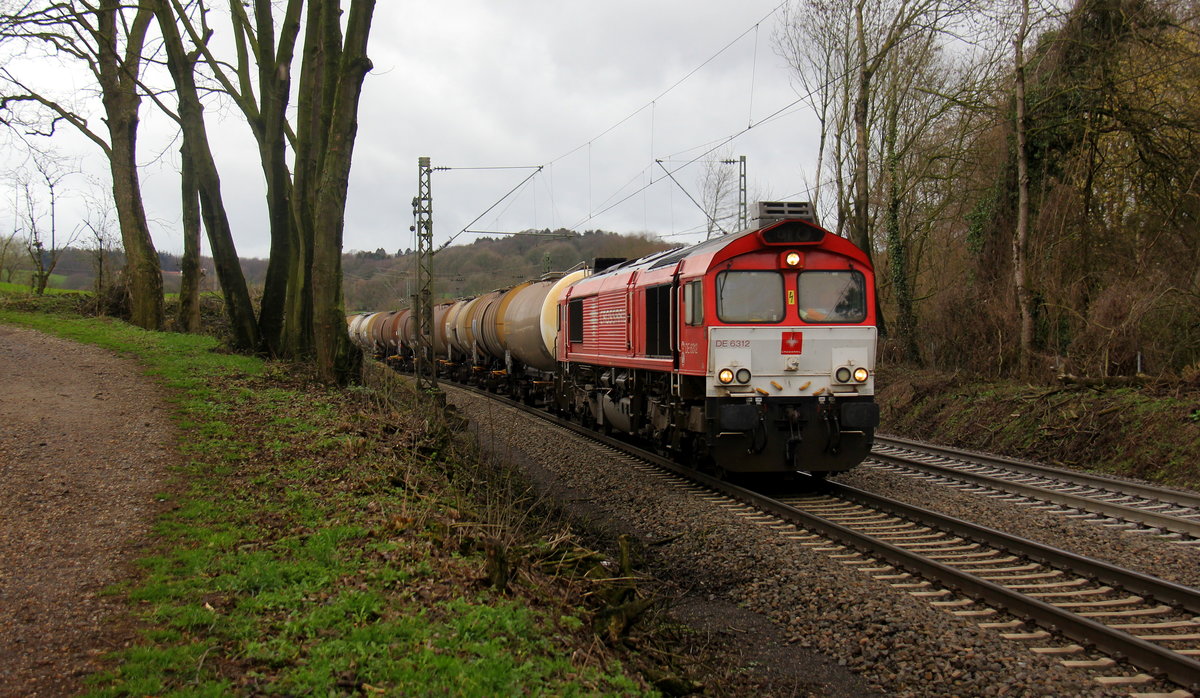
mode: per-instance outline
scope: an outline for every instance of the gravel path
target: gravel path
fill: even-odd
[[[155,509],[154,494],[162,489],[165,469],[175,459],[173,427],[157,386],[128,361],[100,349],[67,342],[28,330],[0,326],[0,696],[57,696],[78,692],[82,678],[100,667],[100,654],[120,647],[131,635],[121,616],[123,601],[99,594],[106,586],[129,578]]]
[[[646,560],[657,577],[673,585],[681,606],[733,604],[772,622],[792,648],[807,648],[808,680],[771,683],[766,695],[861,695],[868,689],[892,696],[1068,696],[1129,696],[1129,687],[1100,687],[1086,671],[1065,669],[1053,658],[1032,653],[1025,642],[1004,640],[997,631],[980,629],[973,620],[956,617],[775,532],[669,486],[659,477],[621,464],[601,448],[580,441],[516,411],[449,388],[450,400],[474,423],[484,447],[521,465],[572,513],[636,535],[645,545]],[[864,472],[845,478],[861,485],[894,487],[933,506],[957,497],[920,496],[918,484],[880,480],[878,474]],[[747,649],[772,641],[768,634],[746,633],[735,640]],[[1125,539],[1133,556],[1144,544],[1160,548],[1151,540]],[[988,520],[994,505],[983,514],[963,517],[999,527],[1000,520]],[[1000,519],[1018,521],[1029,512],[1013,506]],[[757,672],[770,673],[769,652],[761,652]],[[1057,531],[1066,525],[1036,521],[1019,528],[1050,524]],[[960,515],[973,507],[967,501],[956,501]],[[1170,559],[1176,552],[1167,547],[1160,554]]]

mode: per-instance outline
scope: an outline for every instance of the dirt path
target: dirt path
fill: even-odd
[[[154,494],[162,490],[167,465],[176,459],[173,427],[159,388],[142,374],[133,363],[102,350],[49,337],[40,333],[0,325],[0,696],[67,696],[80,690],[82,678],[99,667],[99,655],[122,645],[130,634],[118,617],[124,603],[98,594],[105,586],[130,577],[156,508]]]

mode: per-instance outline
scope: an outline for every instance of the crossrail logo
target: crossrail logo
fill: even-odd
[[[781,348],[781,354],[802,354],[803,344],[803,333],[794,331],[785,331],[782,333]]]

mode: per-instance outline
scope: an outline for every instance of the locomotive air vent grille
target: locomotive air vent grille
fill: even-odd
[[[800,219],[817,224],[815,212],[810,202],[790,202],[756,202],[754,216],[750,224],[750,229],[758,229],[779,221],[787,219]]]

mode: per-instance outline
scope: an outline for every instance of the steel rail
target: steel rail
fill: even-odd
[[[1173,681],[1192,690],[1200,689],[1200,662],[1122,631],[968,573],[959,570],[749,491],[720,481],[714,481],[711,486],[748,504],[849,546],[881,558],[894,565],[945,585],[977,600],[982,600],[1068,637],[1086,646],[1092,646],[1153,673],[1165,675]],[[1127,578],[1139,588],[1160,589],[1164,595],[1193,608],[1200,604],[1197,591],[1069,553],[1028,541],[1022,541],[1030,552],[1038,548],[1041,555],[1087,561],[1087,568],[1114,578]],[[1017,541],[1022,540],[988,529],[990,534],[981,536],[982,527],[890,500],[883,500],[867,493],[835,483],[828,483],[836,493],[839,489],[851,497],[878,501],[894,513],[904,511],[954,523],[955,534],[977,538],[999,540],[1004,537]]]
[[[943,584],[973,598],[992,604],[1087,646],[1091,646],[1155,674],[1160,674],[1191,690],[1200,689],[1200,662],[1106,625],[859,532],[745,488],[696,471],[531,406],[467,386],[456,387],[493,398],[617,450],[629,454],[807,530],[815,531],[830,539],[882,559],[898,567]],[[878,502],[892,513],[932,521],[941,520],[958,535],[966,535],[992,545],[1019,546],[1023,555],[1068,561],[1100,579],[1126,580],[1118,585],[1165,602],[1191,609],[1200,609],[1200,591],[1144,575],[956,519],[874,495],[836,483],[825,483],[825,487],[849,497]]]
[[[872,453],[871,458],[886,463],[890,462],[905,467],[941,475],[973,484],[1006,491],[1076,509],[1086,510],[1164,530],[1200,538],[1200,522],[1190,520],[1124,505],[1036,486],[1015,482],[1002,478],[977,474],[955,468],[926,463],[899,456]]]
[[[829,482],[826,489],[836,495],[909,520],[933,526],[942,530],[1052,566],[1067,569],[1089,578],[1120,587],[1134,593],[1150,597],[1193,613],[1200,613],[1200,590],[1113,565],[1104,561],[1084,556],[912,505],[876,495],[842,483]]]
[[[1200,509],[1200,495],[1101,475],[1076,471],[994,455],[929,444],[893,436],[882,436],[876,433],[874,440],[877,445],[891,445],[936,455],[943,455],[962,460],[970,464],[991,465],[1031,475],[1045,476],[1083,486],[1130,494],[1192,508]]]

